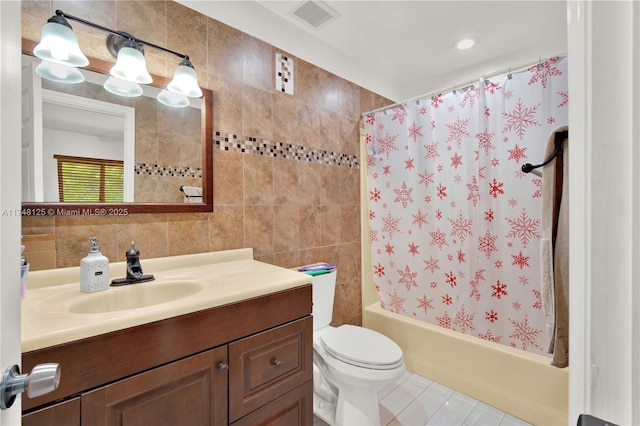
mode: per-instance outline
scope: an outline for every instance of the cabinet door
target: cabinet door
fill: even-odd
[[[249,414],[232,424],[232,426],[261,426],[265,425],[272,426],[312,426],[313,422],[313,382],[310,381],[287,393],[264,406]]]
[[[187,425],[227,425],[227,382],[227,345],[171,363],[114,383],[81,395],[82,424],[94,426],[127,426],[142,425],[166,426]]]
[[[80,426],[80,398],[74,398],[74,399],[50,406],[22,416],[22,426],[57,426],[61,425],[70,426]]]
[[[312,340],[313,326],[312,317],[308,316],[304,318],[237,341],[229,344],[229,421],[233,422],[312,379]]]

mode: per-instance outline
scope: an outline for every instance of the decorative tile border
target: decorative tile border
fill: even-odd
[[[359,160],[358,156],[347,154],[343,154],[280,142],[269,141],[269,140],[256,138],[216,131],[214,134],[214,143],[217,149],[228,151],[259,155],[277,158],[290,159],[301,161],[340,166],[346,166],[354,168],[359,168]]]
[[[156,164],[136,163],[134,170],[135,174],[139,175],[162,176],[189,177],[187,178],[202,178],[202,168],[197,168],[181,166],[160,165]]]

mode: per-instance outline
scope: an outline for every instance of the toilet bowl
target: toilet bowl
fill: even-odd
[[[392,340],[378,332],[358,326],[348,325],[333,327],[329,325],[332,315],[336,276],[336,272],[334,268],[330,273],[314,276],[312,281],[314,334],[313,335],[313,408],[314,414],[330,425],[379,425],[380,421],[377,394],[378,390],[401,376],[406,371],[401,348]]]

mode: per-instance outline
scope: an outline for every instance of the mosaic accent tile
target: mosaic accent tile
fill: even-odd
[[[240,135],[216,131],[214,134],[214,144],[216,148],[221,150],[235,152],[266,156],[276,158],[291,159],[295,160],[329,165],[344,166],[355,168],[359,168],[359,158],[355,155],[337,153],[328,151],[286,143],[272,141]]]
[[[275,53],[276,63],[276,73],[275,77],[276,81],[276,90],[292,95],[294,90],[293,81],[293,70],[294,64],[292,59],[280,53]]]
[[[141,163],[137,163],[134,168],[135,174],[139,175],[160,176],[172,176],[179,177],[202,178],[202,169],[198,168],[182,166],[176,166],[152,164]]]

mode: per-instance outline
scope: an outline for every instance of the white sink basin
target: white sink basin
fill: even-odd
[[[69,305],[68,312],[82,314],[113,312],[133,309],[152,306],[173,301],[196,294],[203,290],[203,286],[195,281],[170,281],[168,282],[153,282],[127,285],[120,287],[112,287],[107,290],[92,294],[88,294]]]

